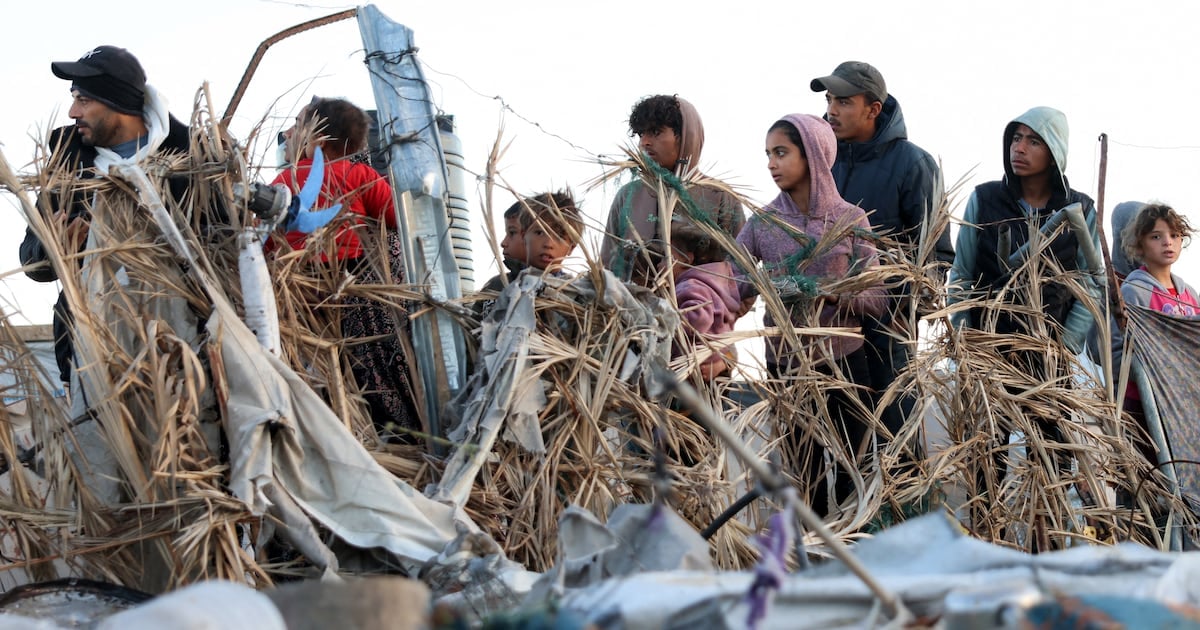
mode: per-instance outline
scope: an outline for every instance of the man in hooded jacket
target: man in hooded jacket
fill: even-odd
[[[630,133],[639,137],[639,147],[658,167],[688,183],[685,197],[665,214],[668,221],[674,212],[684,207],[694,221],[718,225],[733,241],[746,221],[740,200],[718,181],[699,174],[698,167],[704,142],[704,127],[696,109],[689,101],[674,95],[652,95],[637,102],[632,109],[629,121]],[[635,271],[654,264],[655,244],[661,247],[664,235],[658,223],[664,212],[659,206],[657,191],[639,178],[620,188],[611,206],[600,256],[605,267],[623,280],[645,280],[655,274]]]
[[[956,244],[956,256],[948,277],[948,301],[952,304],[968,299],[990,297],[1003,291],[1006,299],[1016,307],[985,317],[981,307],[959,312],[951,319],[956,326],[967,326],[1002,334],[1039,335],[1041,317],[1048,320],[1051,337],[1045,341],[1062,345],[1073,354],[1083,351],[1094,316],[1064,275],[1077,271],[1094,271],[1084,254],[1081,239],[1090,239],[1095,251],[1101,251],[1094,204],[1088,196],[1070,188],[1065,175],[1069,134],[1066,115],[1050,107],[1035,107],[1008,123],[1003,133],[1005,178],[978,186],[968,200]],[[1080,235],[1070,228],[1061,231],[1040,251],[1046,263],[1034,268],[1042,270],[1061,269],[1064,274],[1013,282],[1013,273],[1020,273],[1022,262],[1009,263],[1012,254],[1031,239],[1032,230],[1040,230],[1055,212],[1073,203],[1081,203],[1088,232]],[[1005,358],[1024,372],[1044,381],[1065,379],[1069,369],[1059,352],[1005,351]],[[1033,418],[1047,440],[1061,442],[1065,438],[1055,418]],[[1096,304],[1104,303],[1100,284],[1086,280],[1081,286]],[[996,449],[997,484],[1006,472],[1004,449]],[[1008,443],[1008,428],[1003,427],[994,438],[1001,446]],[[1067,456],[1051,453],[1061,471],[1070,464]],[[1034,288],[1039,291],[1037,309],[1020,309],[1030,305]],[[978,491],[985,491],[981,474]]]
[[[1065,114],[1049,107],[1034,107],[1006,125],[1004,141],[1004,179],[977,186],[968,200],[956,244],[956,254],[949,278],[949,302],[955,303],[972,296],[982,297],[1000,289],[1013,273],[1006,258],[1030,239],[1029,224],[1032,219],[1040,228],[1055,211],[1076,202],[1082,203],[1088,235],[1079,235],[1068,229],[1060,233],[1047,247],[1062,271],[1089,270],[1089,264],[1079,243],[1081,237],[1090,238],[1096,251],[1101,251],[1094,204],[1088,196],[1070,188],[1065,173],[1069,133]],[[1059,325],[1052,328],[1056,339],[1077,355],[1083,348],[1094,318],[1086,305],[1062,282],[1044,282],[1042,288],[1042,312]],[[1030,332],[1030,324],[1011,314],[1004,314],[997,323],[995,333]],[[957,313],[954,323],[978,328],[983,325],[978,309]],[[1099,304],[1103,297],[1096,283],[1085,283],[1092,296]]]
[[[924,229],[933,230],[932,218],[942,209],[944,194],[941,170],[931,155],[907,139],[907,131],[901,107],[894,95],[889,95],[882,74],[868,63],[847,60],[836,68],[831,75],[813,79],[809,87],[815,92],[826,91],[827,110],[825,115],[838,139],[837,156],[832,169],[835,185],[844,199],[865,209],[874,230],[898,241],[914,255]],[[876,403],[912,359],[915,334],[906,324],[913,297],[904,285],[894,291],[888,308],[882,316],[865,320],[863,325]],[[915,403],[913,396],[900,396],[882,412],[883,422],[894,435],[911,414]],[[950,264],[955,258],[947,223],[939,232],[925,235],[926,242],[932,243],[937,263]],[[938,272],[939,283],[945,275]]]

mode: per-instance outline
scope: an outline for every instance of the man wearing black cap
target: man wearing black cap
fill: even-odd
[[[168,113],[164,102],[147,83],[144,71],[138,60],[125,49],[112,46],[99,46],[88,51],[75,62],[52,62],[51,69],[57,77],[71,81],[72,104],[68,113],[76,124],[52,130],[48,142],[53,155],[52,168],[68,168],[80,179],[94,178],[115,161],[139,158],[154,152],[188,152],[189,140],[187,127]],[[66,232],[76,252],[83,250],[88,234],[89,204],[85,194],[77,192],[68,198],[52,193],[38,206],[53,209],[55,220],[67,226]],[[19,254],[27,275],[37,282],[51,282],[59,280],[42,243],[28,227]],[[56,360],[64,383],[70,382],[72,351],[69,329],[70,315],[64,296],[61,292],[55,308],[54,327]],[[187,181],[172,179],[171,190],[177,199],[182,197]]]
[[[148,84],[141,63],[123,47],[99,46],[84,53],[76,62],[53,62],[50,69],[57,77],[71,81],[72,103],[68,113],[75,124],[53,130],[47,142],[52,153],[48,168],[56,176],[67,172],[79,180],[106,177],[114,165],[139,164],[150,156],[189,151],[189,133],[186,126],[169,114],[164,99]],[[69,385],[72,418],[78,421],[73,429],[72,451],[88,473],[82,479],[96,498],[109,505],[120,499],[118,464],[95,423],[82,421],[92,416],[88,399],[73,366],[76,360],[72,340],[72,312],[65,294],[61,291],[54,310],[55,353],[62,380]],[[51,244],[62,256],[100,248],[96,245],[89,246],[92,209],[105,193],[76,186],[45,191],[37,206],[54,215],[50,218],[64,228],[65,243]],[[48,283],[59,279],[45,245],[30,227],[20,248],[20,257],[29,278]],[[167,177],[172,198],[182,200],[189,182],[186,176]],[[77,267],[82,278],[90,267],[81,256]],[[115,189],[111,194],[124,195]],[[75,303],[75,309],[86,307]]]
[[[832,171],[841,197],[867,210],[874,229],[898,240],[914,256],[924,225],[941,209],[944,193],[940,167],[928,153],[907,140],[907,130],[899,103],[888,91],[883,77],[876,68],[864,62],[848,61],[837,66],[831,75],[813,79],[809,85],[814,92],[826,91],[826,116],[838,140],[837,156]],[[876,402],[911,359],[915,331],[906,330],[911,295],[901,287],[893,296],[888,313],[878,320],[864,322],[864,332],[871,365],[871,384],[876,393]],[[895,434],[914,407],[915,399],[905,396],[890,405],[883,412],[884,424]],[[933,244],[937,262],[949,264],[955,259],[948,229],[944,227],[939,233],[925,235],[926,242]],[[944,282],[945,273],[939,269],[938,282]]]
[[[90,146],[110,147],[145,135],[146,127],[142,119],[145,96],[146,77],[139,62],[124,49],[107,46],[102,46],[89,51],[77,62],[53,62],[51,66],[53,73],[60,78],[72,81],[71,90],[75,98],[69,115],[75,120],[83,143]]]

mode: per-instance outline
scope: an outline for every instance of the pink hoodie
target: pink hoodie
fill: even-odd
[[[844,237],[833,246],[798,260],[794,259],[808,242],[818,242],[829,229],[853,227],[869,232],[870,226],[864,210],[846,201],[839,195],[831,171],[837,148],[836,139],[827,121],[805,114],[791,114],[782,118],[797,128],[803,142],[811,178],[810,211],[802,213],[787,193],[783,192],[764,208],[764,212],[753,216],[736,239],[753,258],[763,262],[771,277],[801,274],[820,283],[846,277],[852,273],[877,265],[877,252],[869,240],[851,234]],[[862,315],[881,315],[886,307],[886,295],[882,285],[850,295],[841,295],[836,305],[824,305],[818,320],[822,327],[861,327]],[[862,348],[863,339],[835,337],[830,340],[835,359]],[[776,362],[778,340],[766,344],[768,362]],[[796,237],[777,224],[786,223],[809,238]],[[803,313],[792,310],[792,322],[800,326],[804,323]],[[768,313],[765,323],[768,327],[776,324]]]
[[[733,330],[741,305],[737,284],[733,277],[732,265],[726,261],[703,264],[689,268],[679,275],[675,282],[675,288],[678,307],[687,323],[689,335],[699,336],[725,333]],[[702,366],[715,366],[724,360],[719,354],[714,354],[704,362]]]

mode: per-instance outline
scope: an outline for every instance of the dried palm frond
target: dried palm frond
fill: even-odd
[[[650,394],[619,379],[634,334],[581,286],[600,287],[611,281],[593,261],[583,275],[561,287],[547,288],[537,295],[536,310],[540,323],[528,341],[532,365],[518,377],[522,383],[541,382],[549,397],[538,420],[545,453],[531,452],[507,441],[491,447],[497,461],[485,467],[478,482],[486,488],[487,502],[471,502],[491,509],[479,521],[494,525],[493,535],[506,544],[506,551],[531,567],[546,568],[557,558],[554,537],[558,515],[569,503],[579,503],[604,517],[618,502],[655,499],[655,460],[664,461],[672,483],[668,501],[698,527],[703,527],[755,482],[735,477],[725,449],[674,408],[669,400],[652,402]],[[767,402],[738,414],[736,405],[724,398],[728,382],[701,383],[712,401],[730,410],[726,418],[748,436],[766,436],[765,447],[777,446],[779,433],[805,432],[831,446],[844,466],[854,468],[859,455],[835,448],[840,443],[824,403],[830,390],[855,387],[844,380],[802,370],[791,382],[763,382],[756,385]],[[662,207],[688,213],[747,270],[755,267],[711,217],[705,217],[687,200],[687,191],[697,184],[734,192],[722,183],[694,173],[674,181],[656,173],[640,154],[629,151],[631,161],[616,164],[598,184],[636,166]],[[718,531],[713,551],[723,567],[743,566],[754,557],[742,534],[758,519]],[[817,328],[786,328],[778,333],[792,337],[793,351],[811,358],[825,335],[857,333]],[[669,248],[659,274],[649,279],[651,291],[638,299],[649,305],[657,298],[673,306],[673,287],[666,272],[671,263]],[[872,270],[828,284],[826,291],[855,291],[884,281],[888,270]],[[842,525],[843,534],[851,536],[875,514],[866,498]],[[760,274],[755,278],[769,308],[788,313],[771,282]],[[672,365],[694,379],[695,360],[682,359]],[[880,491],[859,474],[856,484],[867,497]],[[844,234],[835,231],[812,251],[823,251]],[[669,213],[658,218],[669,240]],[[813,480],[796,478],[806,492]],[[802,365],[816,365],[816,359],[799,360]],[[679,333],[676,342],[687,342],[687,335]],[[718,343],[740,335],[725,335]]]
[[[0,498],[0,504],[27,505],[52,497],[66,522],[53,528],[22,512],[10,512],[9,530],[18,533],[25,563],[43,572],[66,570],[37,560],[41,556],[65,558],[78,574],[99,577],[157,592],[203,578],[221,577],[270,584],[272,559],[254,557],[243,545],[264,523],[227,490],[229,468],[221,452],[216,399],[209,379],[210,357],[200,323],[210,314],[215,296],[240,304],[235,236],[240,226],[255,220],[232,192],[234,183],[248,177],[246,155],[208,115],[203,94],[192,120],[192,150],[186,157],[156,158],[144,167],[186,243],[186,258],[163,237],[131,188],[117,177],[78,181],[45,150],[33,175],[20,182],[9,176],[3,184],[23,199],[27,188],[46,195],[74,193],[91,201],[90,245],[80,254],[69,248],[62,221],[53,220],[51,205],[25,211],[32,230],[44,244],[74,315],[74,343],[91,415],[74,419],[47,394],[28,397],[37,432],[37,463],[49,484],[43,494],[31,496],[23,475],[12,475],[12,490]],[[338,322],[344,300],[365,297],[394,309],[406,321],[408,306],[425,294],[395,282],[388,269],[384,240],[364,229],[362,240],[381,283],[366,285],[347,269],[310,263],[316,252],[331,249],[333,229],[313,236],[313,251],[282,254],[271,259],[283,321],[283,357],[319,391],[366,444],[378,444],[375,428],[350,370],[347,347],[364,340],[343,340]],[[112,455],[115,465],[109,473],[120,483],[116,497],[94,497],[92,485],[100,471],[81,469],[77,453],[86,443]],[[22,366],[34,363],[3,321],[3,346]],[[10,466],[23,460],[6,431],[0,449]],[[189,194],[176,199],[166,185],[170,179],[187,179]],[[79,431],[99,425],[88,438]],[[189,272],[193,266],[205,270],[201,277]]]
[[[725,460],[712,437],[667,402],[650,397],[639,379],[626,377],[633,361],[649,361],[655,344],[670,344],[670,325],[659,324],[647,329],[654,316],[630,316],[636,303],[656,303],[648,293],[614,299],[615,286],[591,286],[589,275],[575,278],[533,277],[510,286],[497,303],[497,309],[518,308],[523,289],[537,294],[532,313],[537,322],[523,344],[529,355],[524,370],[517,375],[511,395],[515,405],[536,396],[545,396],[533,427],[509,426],[513,437],[491,444],[492,461],[485,465],[476,483],[488,499],[470,503],[487,509],[480,519],[509,556],[533,570],[547,570],[558,560],[557,521],[567,505],[578,505],[604,518],[620,503],[664,500],[699,528],[707,525],[734,497],[735,490],[725,473]],[[714,546],[717,560],[725,566],[741,566],[751,558],[749,546],[736,527],[725,530]],[[515,310],[503,310],[506,326],[517,326]],[[475,379],[475,387],[483,388],[486,380]]]
[[[612,278],[587,250],[588,267],[575,279],[538,278],[522,372],[510,376],[517,405],[544,396],[532,415],[538,448],[503,437],[479,454],[477,444],[425,434],[427,444],[484,458],[466,490],[465,510],[511,557],[534,571],[558,562],[557,519],[568,505],[581,505],[603,518],[622,502],[661,502],[702,530],[756,485],[719,441],[637,371],[653,345],[683,348],[668,365],[679,378],[689,380],[737,434],[790,478],[802,500],[813,500],[826,475],[811,475],[805,461],[817,443],[850,478],[856,493],[840,505],[820,505],[834,534],[847,541],[931,503],[953,509],[976,536],[1025,548],[1060,546],[1104,536],[1164,544],[1152,517],[1170,506],[1189,523],[1194,517],[1156,482],[1136,493],[1133,510],[1118,511],[1112,489],[1131,495],[1142,478],[1159,479],[1140,459],[1129,418],[1119,415],[1108,388],[1084,377],[1076,359],[1061,348],[1037,301],[1045,277],[1067,285],[1104,322],[1106,309],[1085,289],[1086,276],[1050,267],[1035,253],[1004,291],[1023,295],[1024,308],[1001,296],[980,296],[947,307],[933,240],[947,226],[960,181],[915,239],[871,234],[882,264],[844,278],[813,280],[810,297],[883,286],[920,297],[896,303],[894,334],[919,352],[882,401],[909,396],[923,403],[894,437],[865,402],[854,411],[880,437],[876,444],[849,445],[830,415],[829,396],[863,392],[842,373],[819,370],[830,337],[860,332],[820,327],[814,300],[785,301],[778,287],[690,195],[697,186],[732,195],[753,211],[756,207],[723,182],[702,175],[666,176],[633,151],[594,184],[598,185],[634,168],[660,204],[660,237],[669,243],[672,213],[684,214],[727,251],[775,321],[797,324],[699,339],[677,324],[670,247],[659,248],[644,289],[626,287],[624,302],[611,299]],[[0,492],[4,570],[42,580],[69,572],[159,591],[213,576],[264,585],[303,568],[245,545],[270,524],[228,493],[229,466],[221,452],[209,349],[199,323],[210,314],[214,291],[240,306],[235,235],[255,218],[233,194],[233,183],[250,177],[247,154],[211,118],[205,91],[192,118],[193,144],[188,157],[160,160],[148,169],[194,257],[187,265],[151,222],[128,185],[107,178],[81,186],[45,152],[23,182],[3,173],[3,184],[26,200],[29,227],[42,240],[76,316],[75,340],[94,418],[73,418],[33,375],[38,369],[8,320],[0,320],[0,367],[19,376],[38,444],[34,455],[44,486],[21,466],[32,461],[7,422],[0,422],[0,456],[11,471]],[[489,330],[471,308],[433,299],[421,280],[393,275],[382,228],[370,225],[359,232],[378,282],[365,282],[359,269],[315,262],[336,248],[333,228],[313,233],[305,251],[278,250],[268,259],[281,319],[281,358],[312,387],[385,468],[416,488],[441,482],[456,463],[415,445],[384,444],[353,374],[353,341],[341,335],[347,300],[364,299],[388,307],[403,338],[409,319],[444,312],[469,331]],[[697,366],[705,357],[752,335],[777,338],[800,368],[786,378],[702,379]],[[758,555],[747,539],[781,503],[768,496],[713,535],[712,556],[721,568],[746,568]],[[92,245],[81,253],[69,245],[65,224],[28,201],[23,191],[67,194],[76,189],[93,201]],[[88,422],[104,427],[98,436],[114,459],[123,494],[114,503],[96,495],[77,454]],[[999,335],[983,330],[956,330],[944,323],[951,314],[977,308],[984,323],[1004,313],[1029,321],[1028,335]],[[916,462],[931,413],[942,413],[949,438],[941,448]],[[498,136],[487,172],[488,212],[503,150]],[[176,204],[166,187],[167,175],[189,180],[189,194]],[[849,226],[835,226],[821,242],[803,244],[819,253],[848,234]],[[822,541],[808,532],[805,541],[813,553],[823,553]],[[214,284],[199,283],[189,264],[201,266]],[[229,220],[216,224],[204,217],[220,208]],[[741,356],[742,373],[754,373],[753,357]],[[999,470],[1020,446],[1027,454]],[[1053,435],[1036,419],[1053,419]],[[653,242],[629,245],[653,253]],[[87,282],[77,270],[87,260]]]
[[[918,391],[918,412],[944,428],[946,436],[924,464],[888,481],[895,506],[931,499],[956,511],[969,531],[982,538],[1027,549],[1061,548],[1072,544],[1135,540],[1159,547],[1166,544],[1153,519],[1171,506],[1188,523],[1195,517],[1168,492],[1159,472],[1152,475],[1137,446],[1143,438],[1128,416],[1118,413],[1112,394],[1110,370],[1093,373],[1060,343],[1061,327],[1047,316],[1041,304],[1044,283],[1053,282],[1063,285],[1092,312],[1103,338],[1107,338],[1108,309],[1090,285],[1095,279],[1082,271],[1064,272],[1044,250],[1054,235],[1034,236],[1030,255],[1002,289],[991,296],[976,296],[927,314],[925,322],[936,322],[928,345],[888,393],[891,397]],[[991,331],[1000,317],[1016,318],[1024,325],[1025,334],[998,334]],[[980,329],[954,329],[947,318],[970,310]],[[935,428],[934,424],[910,422],[897,443],[913,443],[922,427]],[[895,447],[882,455],[892,469],[901,454]],[[1144,478],[1158,478],[1135,495],[1135,488]],[[1123,497],[1126,505],[1118,506],[1116,498]]]

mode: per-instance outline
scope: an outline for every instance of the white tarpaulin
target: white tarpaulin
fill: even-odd
[[[922,619],[941,619],[945,627],[1010,628],[1001,613],[1008,609],[1016,619],[1041,604],[1049,608],[1067,601],[1109,601],[1115,604],[1107,610],[1094,605],[1087,609],[1098,619],[1124,604],[1148,621],[1153,614],[1189,615],[1200,602],[1200,554],[1160,552],[1132,543],[1115,546],[1083,546],[1035,556],[968,537],[944,515],[932,514],[900,524],[858,544],[853,552],[878,582],[901,598],[907,608]],[[755,577],[753,572],[670,571],[641,573],[609,579],[586,588],[568,591],[560,603],[561,609],[579,614],[598,628],[638,629],[643,628],[745,628],[750,610],[748,594]],[[808,571],[789,574],[771,598],[758,629],[855,628],[887,626],[887,621],[868,587],[840,563],[831,562]],[[1189,624],[1153,627],[1198,627]]]
[[[122,168],[120,173],[137,187],[142,200],[176,252],[186,260],[191,274],[206,290],[214,306],[205,327],[218,355],[212,362],[212,377],[224,410],[222,419],[229,443],[231,470],[230,490],[256,514],[274,513],[283,527],[284,534],[310,560],[327,571],[338,569],[334,554],[317,535],[309,519],[315,520],[348,544],[359,549],[383,549],[393,554],[406,570],[413,574],[458,538],[461,532],[478,532],[478,527],[454,507],[430,500],[382,469],[322,399],[287,365],[263,348],[208,272],[193,259],[189,247],[165,209],[144,172],[134,165]]]
[[[471,531],[479,531],[473,522],[450,506],[427,498],[383,469],[354,437],[318,395],[284,363],[261,348],[252,332],[223,308],[218,308],[208,323],[209,332],[219,344],[228,398],[224,420],[229,441],[232,470],[231,490],[260,514],[275,502],[272,493],[281,492],[310,516],[349,544],[363,549],[382,548],[396,555],[414,574],[426,560],[434,557],[457,536],[456,523]]]

